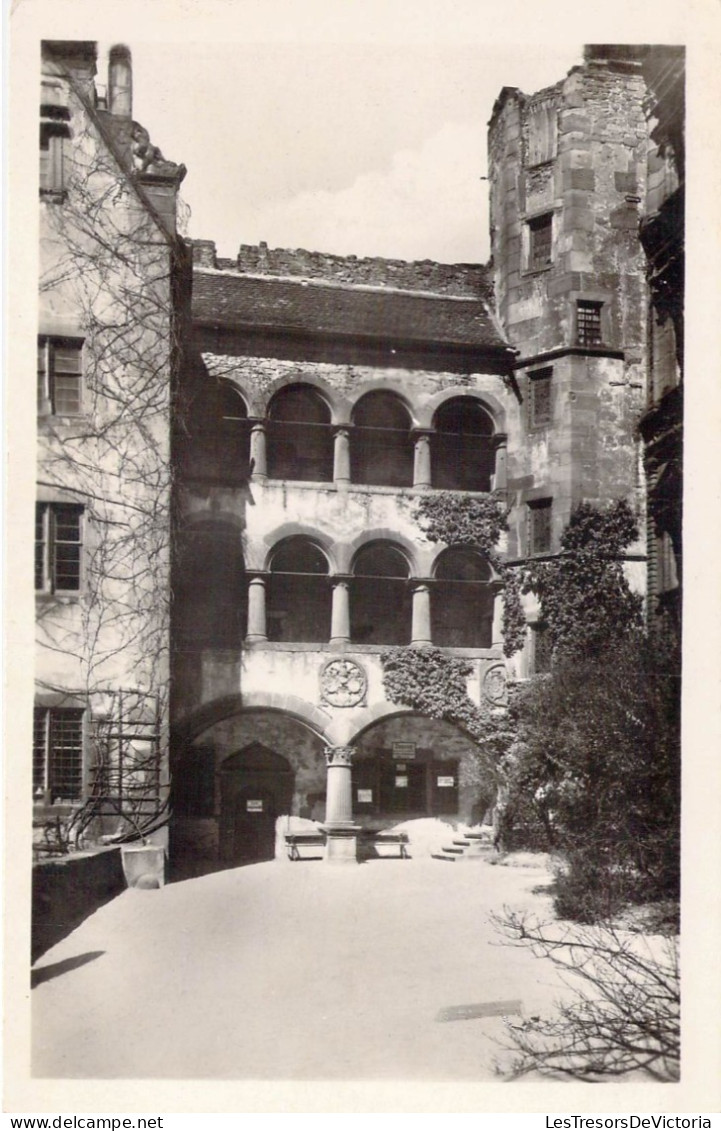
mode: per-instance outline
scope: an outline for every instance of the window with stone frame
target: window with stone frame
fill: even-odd
[[[70,113],[66,103],[66,93],[61,83],[48,80],[43,80],[41,93],[39,147],[40,159],[39,184],[41,197],[62,200],[66,186],[66,141],[70,136]]]
[[[529,373],[528,391],[529,395],[529,426],[533,428],[547,425],[551,422],[552,416],[551,394],[552,368],[550,367]]]
[[[528,221],[529,237],[529,249],[528,270],[540,270],[549,266],[552,261],[552,232],[553,226],[551,213],[547,213],[540,216],[536,216]]]
[[[58,415],[78,415],[82,409],[82,355],[83,343],[81,339],[61,337],[38,336],[37,388],[38,413]]]
[[[592,347],[601,345],[603,340],[601,315],[603,303],[595,301],[578,300],[576,306],[576,339],[579,346]]]
[[[35,708],[34,713],[33,750],[33,796],[35,801],[47,804],[78,801],[82,798],[83,782],[83,710],[76,708],[54,708]]]
[[[35,588],[37,592],[54,593],[77,593],[81,587],[83,507],[62,503],[37,503],[36,508],[35,533]]]
[[[528,550],[529,556],[551,553],[552,535],[551,519],[552,515],[552,499],[542,499],[528,503]]]

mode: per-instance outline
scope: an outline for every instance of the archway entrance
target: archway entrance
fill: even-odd
[[[277,815],[289,812],[293,795],[294,777],[291,767],[286,759],[259,743],[254,743],[224,760],[220,768],[221,792],[220,835],[220,857],[228,865],[248,864],[273,859],[275,854],[275,828]]]

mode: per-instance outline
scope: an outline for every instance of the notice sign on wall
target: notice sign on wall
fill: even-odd
[[[408,777],[405,775],[395,776],[395,784],[396,788],[408,788]]]
[[[416,747],[415,743],[398,741],[393,743],[392,752],[394,759],[406,760],[406,761],[415,759],[416,755]]]
[[[263,799],[246,799],[246,811],[250,813],[251,812],[263,812]]]
[[[373,799],[372,789],[357,789],[357,799],[358,803],[362,804],[366,803],[371,804]]]
[[[437,776],[437,784],[438,788],[450,788],[454,787],[455,781],[454,777],[450,776]]]

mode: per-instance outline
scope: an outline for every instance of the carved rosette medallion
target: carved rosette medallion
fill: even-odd
[[[342,658],[333,658],[324,665],[320,673],[320,688],[321,702],[334,707],[352,707],[365,703],[367,691],[367,676],[364,670],[354,661]]]
[[[505,704],[507,696],[507,684],[506,671],[504,666],[499,664],[488,668],[483,677],[482,688],[484,696],[489,702],[495,705],[501,705]]]

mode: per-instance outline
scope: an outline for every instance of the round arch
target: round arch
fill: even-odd
[[[344,396],[326,380],[313,374],[300,374],[292,377],[282,376],[273,381],[264,394],[258,397],[259,414],[267,417],[272,402],[280,392],[286,389],[302,386],[314,389],[327,405],[330,415],[330,422],[334,425],[347,424],[350,420],[350,405],[348,399]]]
[[[174,744],[180,745],[194,742],[216,724],[236,715],[262,711],[276,712],[287,716],[306,727],[312,734],[328,745],[332,740],[327,736],[332,717],[320,708],[290,693],[260,690],[221,697],[194,710],[173,729]]]
[[[397,392],[386,389],[366,390],[353,406],[350,451],[351,482],[361,484],[400,487],[412,487],[414,479],[414,442],[412,434],[413,418],[405,400]]]
[[[448,401],[459,399],[469,399],[477,401],[493,420],[493,435],[507,433],[506,416],[506,411],[501,401],[493,394],[484,390],[470,389],[466,386],[450,386],[429,398],[424,404],[420,413],[419,427],[431,429],[433,425],[433,420],[438,410]]]

